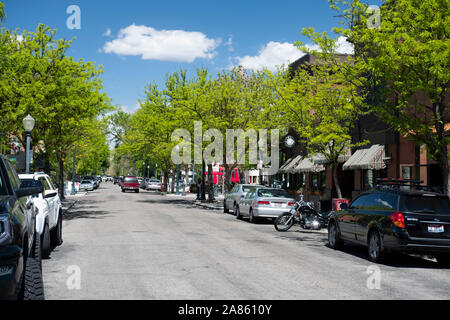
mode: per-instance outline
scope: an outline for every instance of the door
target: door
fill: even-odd
[[[339,212],[338,219],[339,226],[342,238],[350,240],[356,240],[355,233],[355,224],[356,216],[357,212],[363,208],[364,203],[367,199],[369,195],[362,195],[357,198],[350,204],[348,209],[343,210]]]
[[[57,195],[57,191],[54,186],[50,178],[47,176],[45,178],[49,187],[49,190],[53,191],[56,194],[52,197],[48,198],[49,202],[51,202],[52,212],[51,210],[50,223],[50,227],[52,228],[56,225],[58,216],[59,202],[59,196]]]
[[[377,225],[382,229],[385,221],[391,213],[393,213],[397,207],[398,199],[397,195],[385,193],[371,193],[367,198],[363,205],[363,208],[355,211],[355,232],[357,241],[363,244],[367,244],[367,240],[369,227],[373,224]]]
[[[239,207],[240,209],[241,215],[245,216],[249,216],[249,209],[253,200],[253,199],[255,196],[255,191],[254,189],[250,189],[245,196],[242,197],[239,203]]]

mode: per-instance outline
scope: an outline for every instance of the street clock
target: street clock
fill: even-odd
[[[289,135],[285,137],[284,142],[285,146],[289,148],[293,147],[295,145],[295,141],[294,137],[293,137]]]

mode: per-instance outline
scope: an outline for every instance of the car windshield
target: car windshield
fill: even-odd
[[[91,181],[89,180],[84,180],[80,183],[85,184],[91,184]]]
[[[262,189],[258,190],[258,197],[272,197],[289,198],[289,196],[285,190],[279,189]]]
[[[243,186],[243,192],[247,193],[248,192],[251,190],[252,190],[253,187],[251,186]]]
[[[123,181],[128,182],[138,182],[137,178],[133,177],[128,177]]]
[[[409,212],[423,213],[440,214],[450,215],[450,208],[449,199],[444,197],[432,196],[422,196],[409,195],[402,197],[402,210]]]

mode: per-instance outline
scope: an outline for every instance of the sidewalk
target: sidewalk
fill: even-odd
[[[194,194],[186,194],[186,196],[179,195],[173,194],[166,194],[166,196],[184,200],[188,201],[192,201],[196,206],[214,210],[222,210],[224,209],[223,204],[224,196],[220,195],[216,197],[214,202],[208,202],[208,200],[203,201],[199,200],[197,200],[197,196],[196,193],[192,193]],[[206,194],[206,199],[208,199],[208,197]]]
[[[78,192],[74,195],[66,194],[65,199],[61,201],[62,208],[63,212],[63,216],[66,215],[69,210],[83,197],[88,193],[86,192]]]

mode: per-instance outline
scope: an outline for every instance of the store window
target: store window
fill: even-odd
[[[310,188],[314,190],[322,190],[326,188],[326,172],[324,171],[316,173],[311,173]]]

